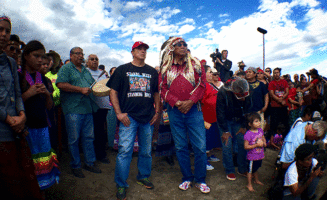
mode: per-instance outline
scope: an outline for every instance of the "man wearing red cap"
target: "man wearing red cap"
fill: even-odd
[[[138,158],[138,168],[137,183],[144,186],[148,189],[155,188],[148,178],[150,177],[152,160],[151,153],[151,148],[153,125],[159,118],[159,104],[158,81],[158,74],[154,67],[145,64],[146,53],[149,45],[139,41],[134,43],[132,49],[133,61],[129,63],[119,66],[106,85],[111,88],[110,95],[110,99],[118,119],[120,121],[119,128],[119,145],[118,154],[116,159],[115,180],[118,190],[117,195],[117,199],[126,199],[126,189],[128,185],[126,181],[128,177],[130,165],[132,159],[133,147],[136,134],[138,134],[139,149]]]

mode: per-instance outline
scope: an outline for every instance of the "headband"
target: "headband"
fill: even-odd
[[[5,21],[9,22],[10,26],[11,29],[11,20],[9,19],[10,18],[4,15],[2,16],[0,16],[0,21]]]

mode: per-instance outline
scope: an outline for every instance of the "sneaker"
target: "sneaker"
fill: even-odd
[[[206,185],[208,184],[202,183],[198,183],[194,185],[196,186],[195,187],[199,189],[202,193],[209,193],[210,192],[210,188]]]
[[[149,189],[153,189],[154,187],[154,185],[150,182],[148,178],[143,179],[139,180],[136,182],[141,185],[145,186],[145,188]]]
[[[78,169],[72,169],[72,172],[75,177],[81,178],[85,178],[85,175],[83,173],[81,168],[76,168]]]
[[[84,169],[91,172],[96,173],[102,173],[102,171],[94,165],[92,166],[84,165]]]
[[[189,189],[191,186],[191,182],[189,181],[185,181],[179,185],[179,189],[184,190],[184,191]]]
[[[126,188],[124,187],[119,187],[117,193],[116,194],[117,200],[126,200]]]
[[[226,177],[228,180],[232,180],[232,181],[236,180],[235,174],[233,173],[228,174]]]
[[[215,168],[208,162],[210,161],[207,161],[206,168],[206,170],[213,170]]]
[[[217,156],[211,155],[212,156],[208,157],[208,161],[213,162],[218,162],[221,160],[216,157]]]

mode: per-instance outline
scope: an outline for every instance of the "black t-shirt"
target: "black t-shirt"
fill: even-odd
[[[265,96],[268,92],[268,90],[264,83],[263,83],[260,81],[256,80],[255,82],[249,82],[250,90],[250,94],[252,101],[252,107],[250,110],[250,112],[257,112],[261,110],[264,107],[265,103]]]
[[[46,97],[42,94],[38,94],[36,95],[31,97],[24,102],[25,111],[26,119],[27,117],[26,126],[29,128],[43,128],[48,126],[47,116],[46,101]],[[18,73],[19,75],[20,84],[21,88],[21,92],[22,94],[27,91],[30,87],[29,83],[24,79],[22,73]],[[46,77],[42,75],[42,82],[49,91],[49,86]],[[32,74],[30,74],[34,82],[35,82],[36,73]]]
[[[120,106],[122,113],[126,113],[135,120],[140,123],[148,123],[152,118],[155,112],[154,107],[154,93],[158,93],[158,74],[156,70],[152,67],[146,64],[145,66],[141,67],[134,66],[131,62],[118,67],[110,79],[107,84],[108,87],[113,89],[118,92],[118,97]]]

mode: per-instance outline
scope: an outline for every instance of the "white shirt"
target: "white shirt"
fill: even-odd
[[[293,124],[290,129],[291,130],[295,127],[303,123],[303,119],[300,117],[298,118],[297,118]]]
[[[290,186],[295,184],[298,183],[298,173],[296,165],[296,162],[295,162],[291,164],[287,170],[285,174],[284,186]],[[318,162],[314,157],[312,160],[312,165],[311,172],[317,164]]]
[[[288,187],[293,185],[297,183],[298,183],[298,173],[296,165],[296,162],[295,162],[290,165],[285,174],[284,185],[284,186]],[[318,162],[314,157],[312,160],[312,165],[311,172],[317,164]],[[283,192],[284,194],[284,196],[290,195],[292,194],[289,188],[288,188]]]

